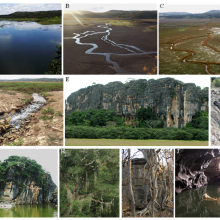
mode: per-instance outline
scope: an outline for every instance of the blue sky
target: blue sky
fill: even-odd
[[[30,4],[32,3],[24,4],[10,3],[6,3],[4,4],[0,4],[0,15],[10,14],[15,12],[26,11],[42,11],[57,10],[61,10],[62,8],[61,4]]]

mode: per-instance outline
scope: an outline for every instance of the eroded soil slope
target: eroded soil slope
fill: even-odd
[[[59,91],[47,92],[48,96],[46,97],[47,103],[38,112],[30,114],[29,118],[27,118],[25,123],[22,124],[21,128],[17,131],[9,126],[10,117],[7,116],[8,113],[18,112],[25,107],[30,103],[28,99],[32,99],[30,95],[26,95],[22,93],[12,92],[8,91],[0,94],[0,102],[1,100],[0,112],[4,122],[0,126],[3,130],[4,128],[10,129],[10,131],[6,133],[5,131],[1,130],[0,139],[0,145],[5,146],[11,145],[14,146],[59,146],[63,145],[63,91]],[[8,122],[6,120],[8,117]]]

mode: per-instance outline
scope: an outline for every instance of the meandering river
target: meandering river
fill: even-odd
[[[152,51],[146,52],[132,45],[122,44],[118,44],[112,40],[108,39],[108,38],[110,35],[112,29],[110,24],[106,23],[105,25],[98,25],[98,28],[103,29],[105,30],[103,31],[86,31],[82,33],[76,34],[78,33],[73,33],[76,35],[73,37],[69,37],[64,39],[75,39],[75,42],[80,45],[89,45],[92,47],[84,52],[87,54],[96,55],[100,55],[105,56],[107,62],[112,64],[117,72],[117,74],[126,73],[133,73],[135,72],[130,72],[120,69],[120,68],[117,62],[111,60],[110,55],[128,56],[137,55],[141,55],[154,54],[158,52],[156,51]],[[123,49],[127,51],[128,52],[124,54],[116,53],[102,53],[94,52],[95,49],[98,48],[98,45],[93,43],[82,43],[80,39],[85,38],[92,35],[96,35],[97,34],[103,34],[102,38],[100,39],[107,43],[113,45],[111,46],[117,47]]]

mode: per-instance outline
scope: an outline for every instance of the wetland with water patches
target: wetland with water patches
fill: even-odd
[[[111,22],[103,22],[103,24],[94,24],[83,27],[79,25],[68,25],[64,26],[64,74],[134,74],[136,73],[145,74],[149,73],[156,74],[156,59],[157,55],[156,36],[156,30],[148,29],[146,26],[138,25],[130,27],[124,26],[111,25]]]
[[[219,26],[219,20],[217,19],[208,20],[208,19],[201,20],[197,19],[160,19],[160,74],[209,74],[219,74],[219,70],[220,64],[219,60],[220,56],[219,39]]]

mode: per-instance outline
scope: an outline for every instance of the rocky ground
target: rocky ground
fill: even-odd
[[[212,88],[211,91],[211,145],[214,146],[220,146],[220,89],[218,88]]]
[[[24,123],[18,131],[10,125],[10,118],[7,114],[18,112],[29,104],[24,101],[32,98],[30,95],[26,95],[22,93],[19,93],[7,91],[8,92],[0,93],[0,100],[1,104],[0,109],[0,145],[5,146],[63,146],[63,91],[46,92],[50,95],[46,97],[47,103],[38,112],[30,114],[30,117],[26,119],[26,123]]]

